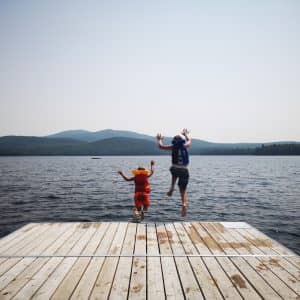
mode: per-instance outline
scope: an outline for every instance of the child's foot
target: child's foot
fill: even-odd
[[[141,220],[143,220],[145,216],[145,213],[142,209],[141,214]]]
[[[171,189],[167,192],[167,196],[171,197],[174,191],[174,189],[173,188],[169,188]]]
[[[182,205],[182,212],[181,210],[182,216],[183,217],[185,217],[187,213],[187,208],[185,204],[183,207]]]
[[[186,201],[182,203],[182,217],[185,217],[187,212],[187,205]]]
[[[139,218],[139,212],[135,207],[134,212],[134,218]]]

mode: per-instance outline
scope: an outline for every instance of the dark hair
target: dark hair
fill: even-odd
[[[175,148],[179,148],[183,147],[184,143],[185,145],[185,140],[178,135],[177,135],[173,137],[172,144]]]

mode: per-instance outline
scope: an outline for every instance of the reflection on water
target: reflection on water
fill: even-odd
[[[242,156],[192,156],[191,160],[190,173],[190,182],[188,188],[188,209],[186,217],[181,217],[181,206],[179,193],[176,189],[171,199],[166,196],[170,182],[169,165],[170,157],[104,157],[96,160],[89,157],[0,157],[0,235],[2,236],[28,222],[63,221],[128,221],[132,220],[133,196],[134,187],[132,183],[125,182],[116,172],[121,169],[130,176],[130,170],[140,165],[149,166],[151,158],[156,161],[155,173],[150,180],[152,187],[151,199],[152,203],[145,221],[160,222],[191,220],[210,221],[242,221],[247,222],[299,253],[300,245],[300,157],[264,157]]]

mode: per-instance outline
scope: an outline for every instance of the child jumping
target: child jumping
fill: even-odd
[[[119,174],[127,181],[134,181],[135,185],[134,203],[135,203],[134,213],[134,217],[137,218],[139,217],[141,212],[141,219],[143,219],[146,212],[150,204],[150,195],[151,189],[150,185],[148,181],[148,178],[152,176],[154,172],[154,162],[152,159],[151,163],[151,167],[149,171],[144,168],[140,167],[139,168],[132,171],[132,172],[134,176],[129,178],[125,176],[122,172],[123,171],[118,171],[118,175]]]
[[[163,145],[163,137],[160,133],[156,135],[159,148],[165,150],[172,150],[172,166],[170,167],[170,171],[172,176],[171,185],[169,190],[167,194],[168,196],[172,196],[177,178],[178,180],[178,184],[181,196],[182,204],[182,216],[186,216],[187,198],[186,191],[189,179],[189,173],[188,168],[189,160],[188,149],[191,144],[191,139],[189,133],[187,129],[183,129],[182,134],[174,136],[172,141],[172,145]]]

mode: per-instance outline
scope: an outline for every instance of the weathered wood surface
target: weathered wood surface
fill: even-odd
[[[159,299],[300,299],[300,260],[299,256],[244,222],[192,222],[157,224],[141,224],[118,222],[92,223],[33,223],[25,226],[0,240],[0,299]]]

